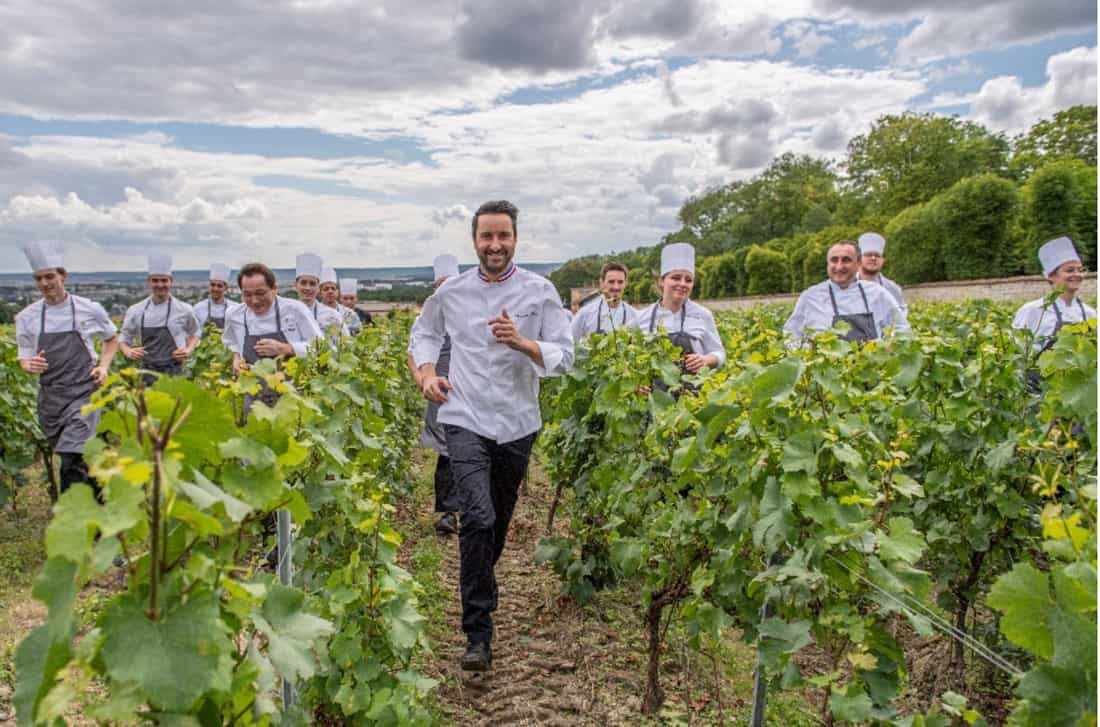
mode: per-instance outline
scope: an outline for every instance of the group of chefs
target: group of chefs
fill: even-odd
[[[573,365],[575,341],[629,327],[665,336],[682,351],[682,369],[689,374],[723,366],[727,357],[711,311],[690,299],[695,283],[695,250],[682,242],[663,247],[657,284],[659,299],[638,312],[621,299],[629,271],[619,262],[606,263],[600,273],[600,295],[571,316],[550,281],[513,263],[518,236],[518,209],[506,200],[483,203],[472,218],[471,233],[478,264],[461,273],[454,256],[441,256],[434,262],[435,286],[411,329],[407,363],[429,406],[422,442],[440,452],[436,473],[437,531],[459,534],[462,625],[468,643],[460,665],[469,671],[489,670],[498,594],[495,571],[540,426],[539,378],[566,373]],[[311,341],[348,334],[362,324],[354,309],[356,280],[339,279],[316,255],[298,255],[295,284],[298,300],[278,296],[274,272],[260,262],[243,266],[236,278],[243,302],[227,300],[228,267],[211,265],[209,297],[193,307],[173,297],[171,259],[150,254],[148,276],[151,295],[126,311],[120,336],[101,304],[65,292],[66,272],[60,248],[52,242],[24,246],[42,298],[20,312],[16,320],[19,364],[40,379],[38,411],[41,427],[61,459],[61,487],[89,479],[81,453],[97,427],[98,412],[81,412],[95,388],[103,382],[116,349],[149,371],[178,375],[207,325],[222,329],[222,340],[233,353],[235,373],[261,358],[305,355]],[[828,279],[803,291],[783,329],[794,344],[843,320],[843,338],[859,343],[910,330],[902,290],[884,275],[885,239],[868,232],[855,241],[838,241],[825,256]],[[1051,303],[1048,296],[1022,306],[1013,325],[1033,331],[1036,348],[1049,347],[1062,326],[1096,317],[1096,311],[1077,297],[1085,270],[1071,240],[1058,237],[1038,250],[1045,278],[1063,292]]]
[[[210,266],[207,298],[193,305],[173,296],[172,256],[156,252],[148,256],[147,283],[150,294],[127,309],[119,331],[101,304],[66,291],[67,271],[61,246],[57,241],[41,241],[23,245],[40,298],[19,312],[15,319],[18,361],[24,371],[39,376],[38,417],[42,431],[60,460],[59,481],[61,492],[76,482],[96,483],[90,478],[82,455],[85,443],[96,433],[99,411],[83,411],[93,392],[103,382],[117,350],[147,373],[147,382],[157,375],[180,375],[203,335],[218,335],[234,357],[234,372],[262,357],[305,355],[310,342],[326,335],[333,339],[358,332],[370,316],[355,309],[357,280],[341,278],[315,254],[298,255],[295,283],[299,301],[276,295],[275,273],[260,263],[243,266],[236,279],[244,302],[229,300],[230,267],[217,262]]]

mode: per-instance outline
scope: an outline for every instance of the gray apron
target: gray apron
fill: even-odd
[[[846,321],[850,326],[849,331],[841,338],[851,342],[864,342],[877,339],[878,337],[873,315],[870,310],[863,286],[857,281],[858,288],[865,307],[865,313],[840,315],[831,284],[827,286],[834,314],[833,320],[831,325],[835,326],[838,321]]]
[[[145,323],[146,312],[152,303],[152,299],[148,300],[142,312],[141,321],[141,330],[142,346],[145,350],[145,356],[142,362],[142,368],[167,375],[180,375],[182,371],[182,364],[174,359],[172,355],[177,348],[173,337],[168,327],[171,315],[172,297],[169,296],[164,325],[147,327]]]
[[[243,317],[245,337],[241,355],[250,366],[262,358],[270,358],[260,356],[255,349],[256,343],[262,339],[272,339],[286,344],[287,340],[281,326],[281,315],[277,297],[274,304],[276,319],[276,332],[256,335],[250,333],[247,324],[248,308],[244,310]],[[270,407],[274,407],[279,398],[279,393],[268,386],[265,381],[260,380],[261,389],[256,395],[246,394],[244,402],[244,414],[246,419],[250,411],[252,402],[257,399]]]
[[[429,401],[425,415],[424,425],[419,442],[421,446],[429,447],[444,457],[449,456],[443,427],[438,421],[438,412],[441,404],[433,401]],[[445,335],[444,339],[435,368],[437,376],[446,377],[449,373],[449,364],[451,356],[451,340],[449,335]]]
[[[37,350],[43,351],[49,367],[40,376],[37,410],[40,426],[53,451],[60,453],[82,453],[86,442],[96,433],[101,413],[98,409],[85,415],[81,414],[82,407],[90,401],[90,397],[97,385],[90,372],[95,363],[78,331],[76,319],[75,301],[70,294],[73,327],[67,331],[47,333],[45,329],[47,304],[43,301]]]
[[[1056,321],[1053,332],[1045,339],[1035,357],[1049,350],[1055,345],[1059,333],[1065,322],[1056,301],[1053,305]],[[1031,367],[1026,372],[1028,387],[1032,393],[1042,393],[1042,375],[1037,367]],[[1077,300],[1083,321],[1088,320],[1088,315],[1079,297]]]
[[[693,344],[694,338],[684,330],[686,319],[687,300],[681,308],[680,325],[680,330],[668,333],[667,336],[673,345],[681,349],[682,355],[680,363],[681,375],[688,374],[683,357],[694,352]],[[659,303],[656,303],[653,308],[649,322],[649,332],[653,334],[656,330],[656,319]],[[654,390],[666,391],[667,387],[662,379],[655,378],[653,385]],[[694,393],[698,388],[691,384],[684,383],[684,389]]]
[[[225,312],[228,308],[227,303],[224,307],[222,316],[218,317],[214,317],[212,313],[212,302],[208,297],[207,301],[208,313],[206,323],[203,328],[202,336],[204,337],[208,334],[206,328],[211,325],[220,330],[224,330],[226,318],[225,317]]]
[[[602,311],[604,303],[602,296],[598,304],[597,315],[597,326],[595,333],[602,333]],[[609,320],[612,332],[616,330],[613,311],[609,310]],[[620,303],[623,308],[622,320],[619,325],[625,327],[627,315],[625,305],[625,303]],[[652,331],[652,320],[651,322],[651,333]]]

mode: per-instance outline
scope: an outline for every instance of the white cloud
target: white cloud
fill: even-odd
[[[560,260],[586,253],[650,244],[676,227],[676,205],[714,184],[748,176],[769,162],[773,153],[815,149],[805,130],[823,122],[822,109],[845,109],[834,121],[853,134],[882,113],[900,111],[927,88],[918,77],[886,71],[824,70],[785,63],[711,60],[672,70],[665,79],[653,73],[552,103],[499,106],[427,117],[416,130],[434,166],[361,158],[336,159],[276,158],[186,150],[152,138],[34,137],[0,152],[23,160],[17,168],[0,167],[0,250],[13,250],[29,236],[69,239],[79,252],[75,268],[134,268],[150,244],[172,245],[181,266],[201,268],[215,255],[236,264],[257,258],[285,267],[299,251],[315,248],[338,266],[425,264],[442,251],[472,262],[468,230],[469,211],[486,199],[510,198],[521,207],[519,259]],[[652,130],[680,113],[685,123],[658,135]],[[671,105],[666,83],[673,83],[682,105]],[[21,269],[21,258],[11,254],[7,268]]]
[[[1041,2],[1034,0],[972,0],[968,3],[960,3],[956,0],[912,0],[908,2],[893,0],[815,0],[815,9],[831,17],[846,19],[873,26],[917,21],[915,26],[897,44],[897,57],[904,62],[920,62],[961,55],[991,48],[1001,48],[1051,37],[1060,33],[1080,33],[1096,28],[1097,14],[1095,0],[1059,0],[1055,2]]]
[[[971,101],[971,115],[978,121],[994,129],[1014,133],[1024,131],[1040,119],[1052,115],[1055,111],[1079,104],[1095,105],[1097,101],[1097,49],[1081,47],[1049,57],[1047,64],[1047,81],[1041,86],[1025,88],[1018,77],[998,77],[986,81]]]

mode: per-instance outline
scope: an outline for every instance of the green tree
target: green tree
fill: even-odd
[[[1014,176],[1020,179],[1025,179],[1048,162],[1061,159],[1076,159],[1094,167],[1097,163],[1097,106],[1078,105],[1055,113],[1053,117],[1039,121],[1027,133],[1017,136],[1013,142],[1014,151],[1010,166]]]
[[[869,212],[893,216],[911,205],[925,202],[964,178],[986,172],[1005,173],[1008,143],[1004,136],[993,134],[979,124],[931,113],[908,113],[879,117],[868,134],[855,137],[849,142],[847,160],[845,166],[853,192],[868,198]]]
[[[944,262],[941,247],[945,232],[939,204],[932,202],[910,206],[893,218],[884,231],[888,244],[895,252],[888,257],[890,276],[902,285],[945,279]]]
[[[746,291],[750,295],[765,295],[777,293],[784,293],[790,291],[790,282],[787,256],[782,252],[759,246],[753,246],[748,249],[745,259],[745,271],[748,282]]]
[[[1014,271],[1016,264],[1014,249],[1017,243],[1012,237],[1013,224],[1018,211],[1018,197],[1015,185],[1008,180],[991,174],[987,174],[962,180],[942,195],[936,198],[936,203],[940,206],[946,235],[943,239],[944,271],[948,280],[963,280],[1004,276]]]
[[[1026,233],[1019,251],[1019,265],[1025,272],[1040,273],[1036,250],[1046,241],[1061,236],[1068,236],[1074,240],[1086,265],[1093,266],[1096,260],[1096,168],[1076,159],[1063,159],[1043,164],[1029,179],[1021,191],[1024,204]]]

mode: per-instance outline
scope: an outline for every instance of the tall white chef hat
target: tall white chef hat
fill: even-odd
[[[685,270],[694,274],[695,268],[695,251],[693,246],[687,243],[677,243],[668,245],[661,250],[661,268],[660,273],[662,277],[675,270]]]
[[[1040,247],[1038,254],[1044,276],[1048,276],[1059,268],[1062,264],[1072,261],[1080,262],[1080,258],[1073,244],[1072,240],[1068,237],[1060,237],[1049,241]]]
[[[173,276],[172,261],[172,255],[168,253],[154,252],[147,255],[148,273],[149,276]]]
[[[858,239],[858,248],[860,254],[871,252],[881,255],[883,254],[886,242],[882,235],[872,232],[868,232],[860,235]]]
[[[447,254],[443,254],[436,257],[433,261],[433,265],[434,281],[438,282],[442,277],[453,277],[459,275],[459,264],[457,258],[453,255]]]
[[[230,277],[230,267],[220,262],[215,262],[210,264],[209,275],[209,281],[220,281],[228,284]]]
[[[320,278],[320,283],[330,283],[338,284],[338,278],[335,269],[330,266],[323,266]]]
[[[297,255],[296,262],[296,279],[300,277],[307,276],[317,278],[319,282],[322,275],[323,262],[320,256],[310,253]]]
[[[339,278],[339,291],[341,296],[346,295],[357,295],[357,286],[358,282],[357,279],[351,278]]]
[[[25,243],[22,248],[29,262],[33,272],[56,268],[64,268],[64,262],[61,242],[52,240],[44,240]]]

